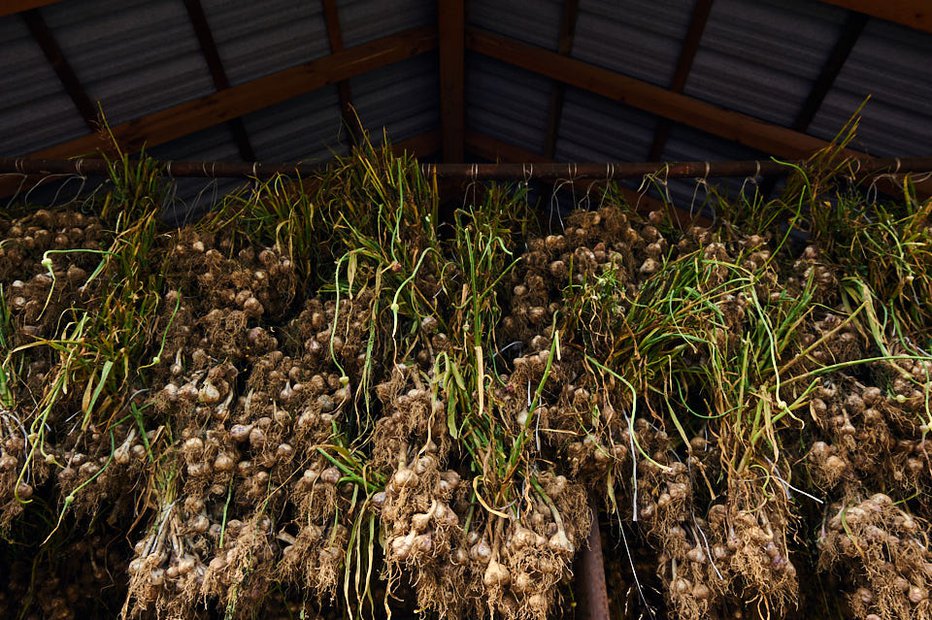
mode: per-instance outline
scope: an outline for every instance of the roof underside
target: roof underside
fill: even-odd
[[[392,142],[411,140],[422,156],[464,157],[448,143],[457,140],[466,160],[531,158],[576,161],[716,160],[787,156],[752,134],[758,126],[733,129],[710,117],[727,110],[774,127],[830,141],[867,97],[855,149],[872,156],[923,156],[932,151],[932,36],[926,14],[867,16],[842,7],[845,1],[775,0],[467,0],[464,20],[455,18],[463,0],[434,2],[361,0],[122,0],[25,0],[0,9],[0,78],[0,156],[69,156],[84,153],[93,122],[87,111],[99,105],[111,126],[134,125],[151,152],[164,159],[242,160],[247,154],[261,161],[320,161],[345,150],[353,137],[346,112],[351,105],[363,126],[378,140],[384,128]],[[557,55],[574,60],[569,69],[601,69],[636,81],[642,95],[627,95],[630,83],[619,83],[617,95],[607,96],[602,80],[566,79],[548,70],[548,59]],[[200,111],[188,122],[179,105],[213,96],[224,110],[213,117]],[[417,36],[422,41],[386,60],[374,58]],[[466,34],[436,37],[438,22],[444,22]],[[493,50],[500,40],[521,45],[503,54]],[[321,61],[302,74],[285,72],[315,60]],[[158,123],[143,122],[166,109],[173,112]],[[691,113],[692,105],[715,104],[711,112]],[[466,65],[457,79],[457,53]],[[207,21],[198,29],[197,12]]]

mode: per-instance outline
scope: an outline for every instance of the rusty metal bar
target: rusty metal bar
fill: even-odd
[[[631,163],[625,162],[592,163],[460,164],[430,164],[424,167],[431,173],[436,172],[439,177],[484,180],[605,180],[631,178],[640,178],[646,175],[656,175],[659,179],[688,178],[779,176],[791,172],[791,167],[785,163],[765,161],[659,162]],[[921,158],[873,159],[858,160],[852,164],[851,175],[860,177],[883,173],[932,172],[932,157]],[[792,163],[796,165],[805,164],[798,161]]]
[[[425,173],[449,180],[477,181],[498,180],[550,181],[565,180],[592,180],[599,181],[638,178],[654,174],[660,179],[730,177],[758,177],[777,176],[789,173],[792,169],[788,164],[771,161],[760,161],[665,162],[549,163],[450,164],[424,164],[422,168]],[[279,174],[307,176],[321,170],[321,163],[258,163],[179,161],[164,161],[160,163],[167,176],[219,178],[223,177],[268,178]],[[90,176],[106,176],[108,168],[104,159],[56,159],[0,158],[0,174],[9,173],[40,175],[76,174]],[[911,157],[913,158],[865,159],[852,161],[849,171],[850,176],[858,178],[881,174],[900,174],[932,171],[932,157]],[[790,162],[797,165],[804,162]]]
[[[588,548],[583,550],[577,563],[576,574],[576,590],[580,598],[576,617],[580,620],[609,620],[609,601],[607,591],[604,560],[598,516],[595,502],[590,500],[591,521],[590,532],[588,536]]]

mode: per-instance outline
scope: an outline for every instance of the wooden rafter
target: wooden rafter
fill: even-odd
[[[190,20],[213,81],[215,88],[218,92],[230,88],[230,83],[219,54],[217,46],[210,29],[206,14],[200,0],[183,0]],[[245,125],[241,118],[234,118],[227,123],[242,159],[246,161],[255,161],[257,158],[251,145]]]
[[[16,14],[54,4],[56,4],[62,0],[3,0],[0,4],[0,17]]]
[[[932,3],[928,0],[820,0],[825,3],[837,6],[873,17],[897,23],[910,28],[932,34]]]
[[[113,127],[113,134],[123,147],[130,151],[167,142],[288,100],[330,84],[436,49],[437,37],[435,28],[426,27],[413,29],[346,49],[341,52],[232,87],[224,91],[182,103]],[[51,158],[66,157],[95,151],[106,146],[98,135],[89,135],[32,153],[31,157]]]
[[[548,116],[544,147],[544,155],[549,159],[554,159],[565,94],[565,85],[555,81],[552,86],[550,99],[548,103]],[[564,0],[564,8],[561,20],[557,52],[562,55],[567,56],[571,53],[574,41],[576,24],[579,11],[579,0]]]
[[[745,114],[733,111],[571,58],[564,57],[554,52],[471,28],[467,32],[467,48],[476,52],[648,112],[675,122],[690,126],[712,135],[747,146],[769,155],[795,159],[805,159],[816,151],[829,146],[829,142],[792,129],[766,122]],[[932,180],[914,182],[918,197],[924,199],[932,195]],[[894,183],[878,182],[878,187],[893,196],[902,192]],[[864,153],[849,149],[844,152],[850,157],[865,158]]]
[[[470,28],[467,32],[467,48],[482,54],[651,113],[674,122],[685,124],[716,136],[777,156],[796,158],[805,157],[828,144],[826,141],[736,112],[593,65],[534,46]]]
[[[866,25],[869,18],[861,13],[849,12],[841,33],[820,72],[807,98],[794,121],[792,127],[799,131],[806,131],[814,118],[835,81]]]
[[[466,132],[466,144],[470,151],[483,158],[498,162],[515,163],[552,163],[552,160],[539,154],[476,132]],[[618,186],[618,190],[629,203],[636,206],[639,212],[644,213],[655,210],[671,210],[664,203],[626,187]],[[687,219],[683,219],[681,210],[674,210],[673,214],[676,221],[684,223],[688,222],[701,225],[710,225],[710,221],[700,215],[690,215]]]
[[[97,109],[82,85],[76,73],[67,60],[57,40],[38,9],[33,9],[20,14],[30,32],[31,36],[40,48],[58,77],[64,89],[89,129],[94,132],[97,128]]]
[[[465,76],[465,0],[438,0],[437,8],[438,15],[440,93],[441,121],[443,140],[443,160],[447,162],[464,162],[465,104],[464,80]]]
[[[714,0],[696,0],[688,28],[682,43],[681,49],[671,82],[670,91],[677,93],[683,93],[708,20]],[[651,161],[660,159],[671,131],[672,123],[666,119],[661,119],[657,125],[648,157]]]
[[[349,80],[342,80],[336,84],[343,123],[347,129],[349,138],[351,144],[359,144],[363,134],[362,124],[353,105],[352,92]],[[344,50],[344,46],[338,8],[336,0],[321,0],[331,54]]]

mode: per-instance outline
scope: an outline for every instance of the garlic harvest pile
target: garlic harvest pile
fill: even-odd
[[[609,549],[610,597],[633,612],[679,618],[763,616],[796,617],[809,611],[875,620],[930,617],[930,467],[926,437],[931,426],[932,202],[873,206],[839,190],[830,219],[799,218],[790,232],[778,216],[801,201],[797,194],[772,203],[722,202],[715,227],[675,226],[665,211],[640,215],[609,188],[598,209],[573,212],[557,230],[537,223],[519,191],[491,186],[441,220],[439,198],[414,162],[369,149],[324,172],[314,188],[269,182],[228,198],[207,219],[179,230],[162,230],[155,219],[158,191],[123,192],[125,213],[106,203],[94,215],[43,209],[0,222],[0,344],[0,532],[0,616],[24,609],[41,617],[317,617],[403,615],[541,620],[564,616],[578,598],[573,564],[584,551],[594,509]]]

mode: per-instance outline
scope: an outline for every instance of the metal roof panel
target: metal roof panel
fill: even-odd
[[[811,125],[811,133],[825,139],[832,139],[867,96],[872,97],[864,109],[855,146],[877,156],[926,156],[932,152],[932,36],[884,21],[870,20]]]
[[[505,2],[494,0],[471,0],[467,5],[467,20],[470,25],[527,43],[553,50],[557,49],[560,28],[563,11],[563,2],[555,0],[512,0]]]
[[[24,23],[18,15],[12,15],[0,19],[0,156],[21,156],[59,142],[87,134],[89,130],[37,44],[32,39]]]
[[[774,123],[790,126],[794,121],[841,32],[845,11],[809,0],[715,0],[684,93]]]
[[[687,30],[694,0],[581,0],[572,57],[662,86],[668,86],[673,74],[684,36]]]
[[[329,54],[330,50],[320,2],[297,0],[202,0],[209,24],[226,72],[232,84],[240,84]]]
[[[468,54],[466,69],[466,124],[469,129],[536,152],[541,152],[544,144],[552,82],[546,78],[480,55]]]
[[[118,11],[109,0],[88,0],[81,2],[64,2],[46,7],[41,11],[91,100],[101,100],[108,122],[116,124],[214,92],[213,84],[183,4],[175,0],[127,0],[119,5]]]

